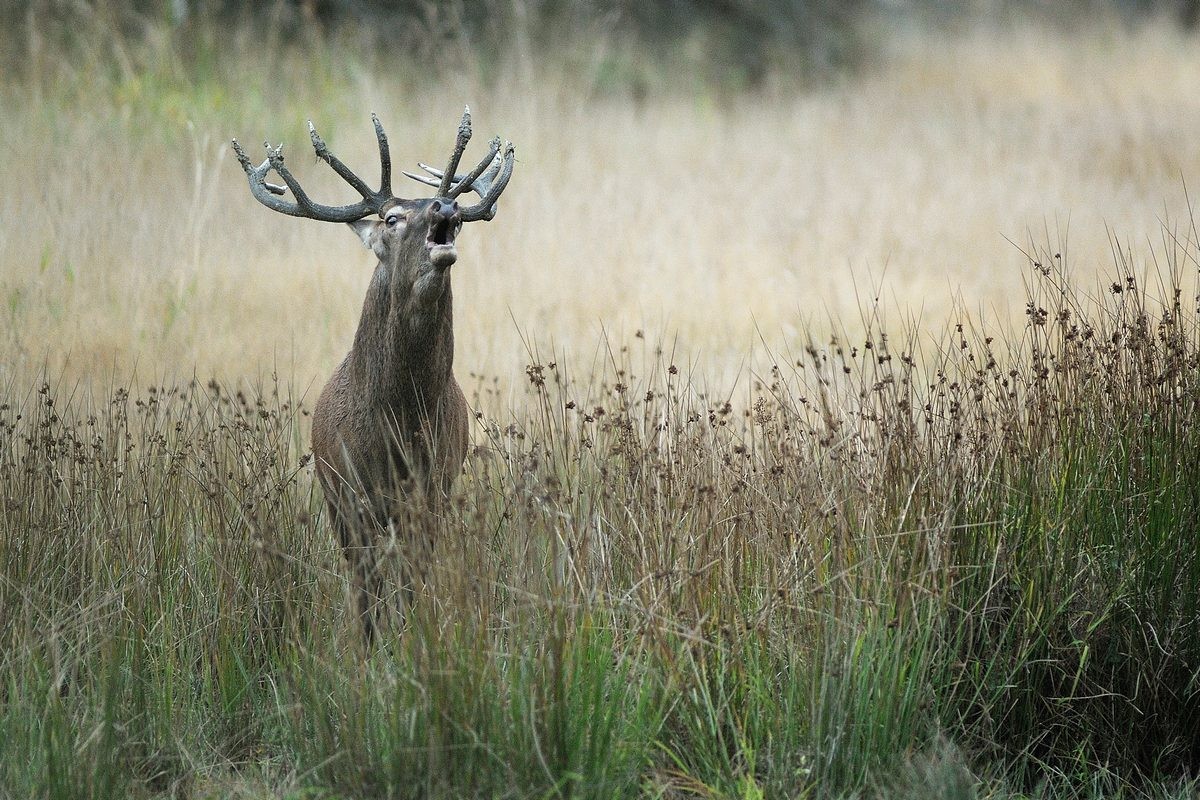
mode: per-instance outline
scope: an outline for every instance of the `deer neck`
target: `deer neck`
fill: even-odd
[[[368,291],[354,345],[348,358],[352,376],[368,404],[406,418],[415,412],[431,413],[438,404],[452,378],[453,338],[452,296],[448,271],[426,274],[413,281],[397,280],[383,263],[377,267]]]

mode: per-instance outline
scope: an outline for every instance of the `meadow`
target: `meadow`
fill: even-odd
[[[1200,44],[1164,22],[1131,27],[1101,17],[1069,28],[1019,19],[934,29],[902,20],[877,20],[861,64],[818,79],[773,73],[757,88],[689,81],[600,31],[547,55],[520,41],[495,60],[463,47],[435,72],[342,35],[285,40],[251,27],[144,25],[132,32],[99,13],[4,32],[9,67],[0,81],[0,494],[0,798],[701,797],[1195,797],[1200,790],[1200,434],[1200,235],[1188,188],[1200,172]],[[290,165],[312,195],[344,203],[344,186],[307,151],[308,118],[345,162],[374,174],[370,112],[381,114],[397,165],[443,158],[464,103],[471,103],[479,140],[498,132],[517,143],[518,166],[495,221],[464,230],[455,275],[457,372],[478,419],[464,474],[446,508],[405,508],[408,526],[434,534],[430,566],[406,626],[365,652],[308,453],[309,412],[322,383],[349,346],[373,261],[347,230],[272,214],[252,200],[228,142],[285,141]],[[396,562],[415,545],[385,543]]]

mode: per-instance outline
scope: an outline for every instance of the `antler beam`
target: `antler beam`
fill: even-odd
[[[455,146],[438,187],[437,196],[455,196],[447,194],[450,189],[451,178],[456,172],[463,153],[472,135],[470,110],[469,106],[465,106],[463,116],[457,133]]]
[[[342,206],[330,206],[313,202],[285,166],[281,145],[274,147],[264,142],[268,158],[255,168],[236,139],[231,142],[236,155],[247,177],[253,196],[266,207],[288,215],[330,222],[351,222],[382,211],[384,205],[393,198],[391,190],[391,163],[387,137],[377,116],[372,113],[372,121],[376,132],[381,164],[380,190],[373,190],[330,151],[310,120],[309,132],[317,157],[324,161],[364,198],[360,202]],[[286,187],[266,182],[267,174],[273,170],[284,180]],[[294,202],[281,199],[288,189],[293,193]]]
[[[404,172],[407,177],[430,186],[438,187],[438,195],[454,198],[468,190],[475,191],[481,198],[480,202],[462,210],[461,217],[464,222],[490,220],[495,217],[497,200],[506,187],[515,165],[515,149],[511,142],[505,142],[502,147],[500,138],[496,137],[491,142],[488,155],[468,174],[453,174],[452,179],[447,179],[452,173],[448,170],[441,170],[420,162],[418,166],[433,177]],[[462,129],[460,125],[460,135],[450,162],[451,167],[456,167],[461,154],[459,144],[462,140]],[[469,116],[465,114],[464,121],[469,125]]]

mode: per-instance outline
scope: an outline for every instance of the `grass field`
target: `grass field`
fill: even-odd
[[[621,797],[1195,797],[1200,790],[1200,452],[1200,241],[1186,186],[1200,173],[1200,42],[1161,24],[1130,30],[1099,19],[1070,31],[1025,22],[937,31],[893,23],[857,70],[815,82],[775,75],[757,92],[647,78],[649,90],[606,77],[630,55],[602,35],[572,51],[570,66],[520,50],[492,65],[468,59],[428,81],[412,63],[361,53],[348,38],[293,44],[202,26],[187,49],[154,25],[135,37],[88,17],[68,47],[48,31],[7,32],[22,67],[0,79],[0,319],[0,798]],[[497,131],[517,143],[519,164],[496,221],[465,230],[455,271],[457,372],[479,417],[464,475],[446,509],[407,509],[409,526],[434,532],[435,554],[407,628],[364,655],[342,563],[311,473],[308,414],[322,383],[349,345],[373,261],[345,229],[272,215],[252,200],[227,141],[285,140],[294,172],[315,196],[342,201],[342,187],[306,153],[308,117],[343,160],[374,174],[369,112],[380,112],[399,163],[444,159],[463,102],[471,103],[480,140]]]

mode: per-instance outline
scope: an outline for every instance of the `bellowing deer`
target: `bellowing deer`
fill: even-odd
[[[432,177],[403,174],[437,188],[434,198],[404,199],[392,195],[389,144],[378,118],[372,114],[381,162],[380,188],[374,191],[331,153],[310,122],[310,136],[317,155],[361,195],[362,201],[341,207],[313,203],[285,166],[281,147],[267,146],[267,160],[255,168],[235,139],[233,145],[255,198],[269,209],[293,216],[348,224],[379,259],[367,292],[353,346],[321,392],[313,414],[312,445],[318,478],[351,569],[359,611],[368,641],[373,639],[383,594],[375,539],[390,530],[396,505],[414,490],[435,501],[446,494],[462,468],[468,443],[468,406],[452,371],[453,355],[452,299],[449,270],[457,258],[455,239],[463,223],[493,219],[497,201],[510,179],[515,159],[513,144],[493,139],[488,155],[466,175],[455,173],[471,134],[469,109],[464,113],[450,161],[444,171],[420,164]],[[464,208],[454,199],[470,189],[478,194],[481,202]],[[405,595],[411,600],[412,564],[401,568]],[[268,183],[265,176],[273,169],[286,186]],[[281,198],[289,189],[294,201]]]

